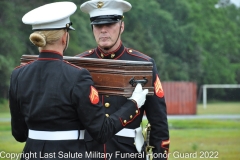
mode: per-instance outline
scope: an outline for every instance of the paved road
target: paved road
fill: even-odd
[[[10,118],[0,118],[0,122],[10,122]]]
[[[168,119],[240,119],[240,115],[236,114],[238,115],[168,115]],[[10,118],[0,118],[0,122],[10,122]],[[146,119],[146,116],[144,116],[143,119]]]

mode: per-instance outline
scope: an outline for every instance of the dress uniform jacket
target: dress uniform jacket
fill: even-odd
[[[148,120],[151,125],[150,145],[154,146],[153,152],[160,153],[158,157],[156,155],[155,159],[167,159],[162,156],[165,152],[165,156],[168,152],[169,144],[169,133],[167,119],[166,106],[164,97],[164,93],[162,89],[161,84],[156,66],[154,60],[148,56],[135,50],[125,47],[121,44],[117,50],[108,54],[104,54],[99,47],[87,51],[76,56],[80,57],[95,58],[112,59],[138,61],[149,61],[153,63],[153,80],[152,84],[154,87],[155,92],[153,96],[147,96],[145,103],[141,108],[140,112],[140,116],[136,118],[137,119],[126,127],[130,129],[134,129],[139,127],[145,110],[145,112]],[[118,150],[118,155],[111,158],[114,159],[137,159],[142,157],[140,153],[138,157],[134,156],[130,158],[126,156],[128,154],[121,154],[124,156],[118,156],[120,152],[121,153],[137,153],[137,151],[134,142],[134,138],[125,137],[115,135],[112,139],[107,141],[104,145],[97,142],[85,131],[85,139],[88,150],[106,153],[113,153],[115,154]],[[117,110],[127,101],[127,98],[122,96],[108,96],[100,95],[101,101],[105,108],[105,112],[108,116],[112,114]]]
[[[26,159],[26,153],[32,153],[30,159],[77,159],[90,158],[85,156],[86,147],[83,141],[78,138],[67,140],[51,140],[33,139],[29,137],[29,130],[53,132],[77,130],[79,131],[79,137],[81,137],[80,130],[87,130],[94,139],[100,143],[105,143],[107,139],[123,128],[124,126],[132,121],[129,117],[130,114],[134,114],[134,119],[136,119],[140,114],[135,114],[138,109],[137,105],[131,100],[125,100],[121,108],[110,116],[106,118],[104,108],[99,100],[98,94],[91,77],[87,70],[71,64],[63,60],[63,56],[56,52],[52,51],[42,51],[37,60],[18,67],[12,72],[9,93],[12,133],[16,140],[20,142],[26,142],[23,153],[22,159]],[[126,124],[124,124],[124,120],[128,120]]]

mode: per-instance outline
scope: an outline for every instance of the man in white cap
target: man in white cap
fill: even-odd
[[[112,153],[116,155],[111,159],[127,159],[131,160],[140,158],[139,154],[133,154],[136,156],[127,156],[130,155],[134,155],[131,153],[142,153],[141,143],[138,142],[142,140],[141,139],[136,132],[140,126],[144,112],[145,112],[148,120],[151,126],[151,130],[149,140],[150,144],[148,145],[154,147],[152,150],[155,155],[160,155],[153,158],[156,159],[167,159],[170,141],[169,138],[169,132],[167,119],[166,106],[164,94],[156,66],[154,60],[150,57],[136,50],[125,47],[121,40],[121,35],[124,30],[123,13],[128,11],[132,8],[131,4],[123,0],[91,0],[84,3],[80,6],[81,11],[89,14],[94,37],[98,46],[95,48],[77,55],[79,57],[95,58],[104,59],[120,60],[143,61],[149,61],[153,63],[153,81],[151,82],[154,88],[154,96],[147,96],[146,102],[141,109],[140,116],[126,128],[117,133],[115,136],[104,144],[97,143],[86,131],[85,135],[85,139],[88,151],[96,151],[102,153]],[[110,116],[116,110],[120,108],[122,104],[126,102],[128,98],[121,96],[112,96],[100,95],[100,101],[104,104],[106,116]],[[123,153],[121,158],[120,153]],[[145,158],[150,158],[145,155]]]
[[[68,31],[73,29],[70,21],[70,17],[76,10],[76,5],[71,2],[57,2],[44,5],[33,10],[24,15],[22,19],[25,24],[31,24],[34,31],[29,37],[31,42],[38,47],[40,52],[37,60],[15,68],[11,76],[9,94],[12,134],[17,141],[22,142],[26,142],[21,158],[22,160],[59,159],[89,159],[92,155],[85,155],[86,149],[83,139],[85,129],[100,143],[105,143],[109,137],[111,137],[134,120],[128,117],[133,113],[137,118],[140,114],[135,114],[144,103],[146,98],[147,90],[142,90],[141,84],[137,85],[131,97],[123,104],[121,108],[106,119],[104,108],[100,102],[98,92],[95,88],[90,74],[86,69],[78,67],[63,60],[63,53],[67,46],[69,35]],[[128,120],[127,124],[122,123],[124,120]]]

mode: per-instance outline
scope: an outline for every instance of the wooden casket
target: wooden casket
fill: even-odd
[[[85,58],[67,56],[63,56],[64,60],[69,62],[80,67],[85,68],[89,71],[93,79],[95,86],[100,94],[107,95],[121,95],[126,97],[130,97],[137,83],[142,83],[143,89],[149,89],[148,95],[154,95],[154,89],[152,86],[152,70],[153,66],[151,62],[139,61],[114,60],[105,59]],[[39,55],[22,55],[21,60],[21,65],[37,59]]]

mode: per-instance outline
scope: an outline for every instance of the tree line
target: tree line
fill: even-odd
[[[126,47],[133,48],[141,52],[154,58],[160,75],[161,81],[191,81],[196,82],[199,88],[204,84],[240,84],[240,34],[239,30],[240,24],[240,9],[233,5],[228,5],[217,8],[215,6],[219,0],[148,0],[126,0],[133,5],[131,10],[124,14],[125,30],[122,36],[123,43]],[[26,25],[22,23],[22,19],[23,15],[34,8],[47,3],[55,2],[57,0],[9,0],[0,0],[0,57],[0,98],[7,98],[10,76],[13,69],[20,63],[20,59],[23,54],[38,54],[37,48],[31,44],[28,38],[32,31],[30,25]],[[73,26],[76,30],[70,32],[70,44],[64,55],[73,56],[96,46],[92,31],[90,24],[89,15],[81,12],[79,6],[86,0],[70,0],[78,6],[77,10],[71,18]],[[234,100],[240,100],[239,90],[230,90],[222,89],[220,90],[214,90],[209,92],[210,98],[214,98]]]

